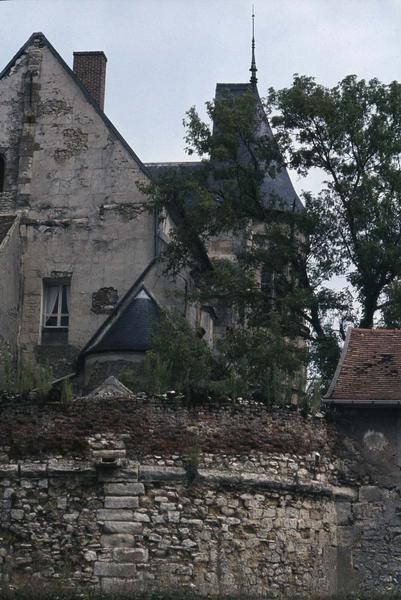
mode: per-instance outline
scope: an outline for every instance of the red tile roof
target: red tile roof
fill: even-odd
[[[330,387],[324,401],[326,402],[345,403],[349,402],[364,403],[378,402],[382,404],[389,403],[401,402],[401,329],[363,329],[353,328],[348,330],[347,337],[337,369]]]

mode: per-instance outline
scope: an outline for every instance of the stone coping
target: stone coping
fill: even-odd
[[[192,485],[204,484],[228,489],[261,490],[276,492],[284,492],[301,495],[320,496],[342,500],[354,500],[357,496],[357,489],[350,487],[336,487],[315,482],[268,477],[259,473],[239,473],[226,470],[203,469],[142,465],[135,461],[127,461],[123,468],[98,469],[92,462],[53,459],[42,463],[27,462],[18,464],[0,464],[0,479],[41,478],[65,476],[90,475],[102,482],[116,482],[137,481],[147,483],[165,481],[183,482]]]

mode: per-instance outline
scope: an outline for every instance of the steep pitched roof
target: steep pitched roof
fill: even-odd
[[[300,212],[305,209],[295,190],[285,167],[277,171],[274,177],[266,173],[262,185],[261,190],[264,201],[265,207],[281,211]],[[270,138],[274,139],[273,133],[259,98],[258,92],[253,87],[251,83],[217,83],[216,88],[215,99],[220,100],[227,96],[237,96],[249,92],[256,93],[260,106],[262,121],[260,135],[265,135]],[[189,172],[201,167],[203,162],[190,161],[182,162],[148,163],[145,165],[156,179],[163,176],[167,173],[176,172]]]
[[[150,177],[150,175],[145,166],[123,137],[107,117],[103,111],[76,74],[67,64],[42,32],[37,32],[32,34],[25,44],[19,50],[6,66],[0,73],[0,80],[9,75],[12,68],[16,62],[37,39],[43,47],[47,47],[62,67],[73,80],[80,89],[88,101],[93,107],[105,124],[109,130],[120,142],[129,154],[134,160],[143,172],[145,174]]]
[[[288,174],[287,169],[284,167],[277,170],[274,177],[266,173],[261,189],[263,199],[266,208],[270,208],[278,210],[300,212],[305,209],[295,190]],[[250,83],[218,83],[216,86],[216,92],[215,97],[218,101],[228,95],[233,96],[237,96],[249,92],[255,93],[259,104],[261,119],[259,135],[264,135],[271,139],[275,139],[259,96],[258,90]]]
[[[401,403],[401,329],[367,329],[349,328],[346,339],[337,369],[330,387],[326,396],[323,400],[327,403],[342,404],[376,404],[381,405]]]
[[[140,290],[118,316],[111,326],[104,334],[97,343],[88,350],[87,354],[110,352],[143,352],[149,349],[151,345],[150,341],[152,325],[160,319],[160,310],[154,299],[147,293],[143,286]]]
[[[143,286],[144,279],[151,271],[157,263],[157,259],[155,256],[136,279],[118,303],[110,314],[81,350],[77,358],[77,364],[78,368],[81,368],[85,355],[90,353],[92,349],[99,343],[106,333],[112,326],[134,297]]]

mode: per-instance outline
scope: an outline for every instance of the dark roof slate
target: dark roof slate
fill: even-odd
[[[300,212],[305,209],[294,188],[286,168],[282,168],[276,172],[274,178],[266,173],[261,189],[262,195],[264,199],[265,207],[283,211],[289,211]],[[255,93],[251,83],[242,83],[238,84],[228,83],[218,83],[216,86],[216,92],[215,96],[217,100],[221,99],[226,95],[239,95],[248,92]],[[257,90],[256,91],[257,96],[259,100],[262,118],[262,123],[260,129],[260,135],[265,135],[269,138],[275,139],[265,112],[262,106]]]
[[[154,299],[149,296],[142,288],[141,292],[135,296],[105,333],[98,343],[88,350],[86,354],[109,352],[144,352],[150,348],[150,343],[151,329],[154,322],[160,320],[160,310]]]
[[[294,188],[286,168],[282,168],[276,172],[274,178],[266,173],[261,189],[262,195],[264,199],[265,207],[281,211],[302,212],[304,207]],[[146,163],[145,166],[157,182],[157,177],[161,177],[168,173],[195,170],[204,164],[200,161],[186,161],[181,162]],[[216,92],[215,96],[216,100],[220,100],[226,95],[238,95],[248,92],[254,92],[251,83],[218,83],[216,86]],[[270,125],[262,107],[261,111],[264,116],[260,133],[262,135],[266,135],[270,138],[274,137]]]
[[[388,404],[401,403],[401,329],[373,329],[351,328],[347,331],[347,336],[337,369],[324,401],[330,403],[346,404],[350,403],[365,404]]]

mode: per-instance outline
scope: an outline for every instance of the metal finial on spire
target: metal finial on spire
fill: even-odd
[[[252,6],[252,58],[250,70],[251,72],[250,84],[251,83],[253,88],[256,89],[257,79],[256,74],[257,70],[255,58],[255,46],[254,25],[254,21],[255,17],[254,10],[254,6]]]

